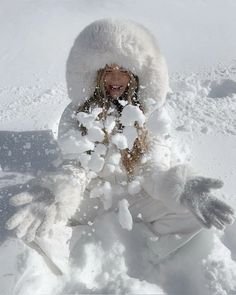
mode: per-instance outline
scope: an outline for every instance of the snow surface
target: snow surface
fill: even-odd
[[[59,118],[68,102],[64,78],[66,59],[75,37],[84,26],[96,19],[109,16],[126,17],[143,23],[157,36],[170,69],[172,93],[168,96],[167,107],[173,121],[174,135],[179,144],[178,151],[181,156],[191,162],[199,174],[220,178],[225,182],[222,192],[236,209],[235,193],[236,161],[236,41],[235,33],[236,25],[235,13],[236,5],[235,0],[198,0],[182,0],[114,1],[79,0],[61,1],[46,1],[1,0],[0,53],[0,129],[15,131],[52,129],[56,138]],[[182,294],[186,287],[186,281],[192,281],[192,289],[187,289],[189,294],[205,294],[198,284],[201,273],[189,272],[190,261],[177,254],[175,266],[167,263],[160,271],[155,264],[155,258],[148,256],[143,240],[141,227],[137,228],[130,218],[127,201],[120,202],[119,218],[109,214],[97,220],[95,224],[89,224],[78,229],[73,233],[71,251],[77,253],[78,261],[65,276],[58,278],[53,275],[38,253],[31,251],[19,240],[12,238],[12,234],[1,228],[0,279],[0,294],[14,294],[13,290],[16,286],[16,294],[49,294],[58,294],[95,293]],[[201,262],[207,274],[207,278],[213,294],[221,295],[234,293],[236,278],[236,240],[235,236],[236,224],[229,226],[221,237],[202,241],[188,252],[194,263]],[[0,171],[0,202],[1,224],[5,222],[10,209],[2,200],[10,198],[17,186],[30,179],[31,175]],[[109,209],[112,201],[108,182],[102,187],[93,192],[95,197],[102,195],[105,210]],[[38,272],[23,288],[16,276],[27,266],[26,278],[37,265]],[[63,269],[63,260],[60,239],[58,239],[58,247],[44,250],[54,252],[55,261]],[[100,126],[96,126],[95,130],[91,128],[86,144],[90,144],[103,136]],[[113,140],[119,144],[131,146],[132,142],[126,141],[132,137],[131,123],[127,122],[126,130],[127,138]],[[98,159],[87,158],[83,160],[86,166],[89,162],[92,170],[99,171]],[[203,259],[198,249],[207,248],[210,244],[214,245],[207,260]],[[128,184],[131,194],[139,191],[139,181]],[[114,156],[110,161],[111,170],[120,159]],[[94,113],[94,118],[84,118],[85,125],[93,122],[98,113]],[[111,131],[114,127],[112,122],[106,122]],[[13,188],[8,192],[3,189],[8,186]],[[187,269],[182,278],[177,275]],[[141,124],[143,118],[137,115]],[[106,151],[97,151],[102,155]],[[29,143],[25,148],[30,149]],[[157,237],[150,237],[151,241]]]

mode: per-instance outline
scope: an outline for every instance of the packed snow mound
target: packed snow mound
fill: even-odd
[[[107,212],[107,214],[97,219],[94,224],[75,229],[72,238],[72,245],[71,249],[73,257],[79,257],[73,261],[72,268],[67,275],[64,288],[58,294],[71,293],[69,294],[83,293],[96,294],[100,293],[105,294],[165,294],[163,290],[153,282],[149,282],[144,279],[139,279],[130,273],[130,264],[136,265],[136,272],[142,272],[140,267],[144,261],[147,254],[143,248],[142,242],[137,244],[137,241],[140,231],[136,230],[131,234],[134,239],[128,247],[124,243],[131,232],[121,228],[119,222],[119,216]],[[146,271],[151,275],[151,269],[155,274],[155,270],[150,265]],[[126,208],[125,201],[120,206]],[[133,256],[129,254],[133,251]],[[129,261],[127,264],[127,257]],[[139,259],[137,264],[138,256]]]
[[[68,102],[66,98],[66,90],[64,84],[58,83],[50,88],[46,87],[43,83],[40,82],[34,85],[18,86],[0,87],[0,99],[1,103],[0,108],[0,120],[1,130],[12,130],[16,131],[33,130],[52,129],[55,136],[57,135],[58,123],[60,116]]]
[[[171,83],[172,93],[169,94],[167,101],[167,106],[173,119],[174,126],[177,131],[211,134],[223,134],[236,135],[236,73],[234,63],[228,67],[218,67],[208,72],[194,73],[187,75],[173,74],[171,77]]]
[[[208,97],[217,98],[222,98],[224,97],[236,95],[236,81],[229,79],[223,79],[220,81],[212,81],[210,85],[210,89],[211,89],[208,95]]]
[[[226,246],[222,247],[221,240],[215,237],[214,240],[214,246],[211,253],[209,255],[207,260],[203,259],[202,263],[205,270],[208,281],[209,288],[213,294],[219,294],[223,295],[234,294],[236,285],[235,281],[236,273],[236,265],[233,265],[234,263],[231,258],[231,252]],[[224,260],[221,259],[222,256],[224,256]],[[228,268],[228,272],[224,271]]]

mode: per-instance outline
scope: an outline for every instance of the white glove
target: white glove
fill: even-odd
[[[185,185],[184,191],[180,197],[180,202],[188,208],[194,215],[204,227],[209,228],[212,226],[222,230],[226,224],[231,224],[234,220],[233,216],[234,210],[228,205],[224,202],[218,199],[213,195],[210,192],[211,189],[217,189],[222,187],[223,183],[221,180],[209,178],[201,177],[196,177],[188,180]]]
[[[14,196],[10,200],[10,204],[16,207],[20,207],[17,213],[16,213],[6,222],[6,228],[10,230],[15,229],[18,237],[26,239],[29,242],[35,239],[35,235],[42,236],[48,233],[55,222],[62,221],[66,223],[69,218],[73,216],[80,203],[81,197],[86,185],[86,178],[85,171],[68,164],[59,169],[55,172],[45,173],[28,183],[28,190]]]

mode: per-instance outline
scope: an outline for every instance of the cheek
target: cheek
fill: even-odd
[[[128,86],[129,80],[125,80],[125,82],[124,80],[122,84],[126,87]]]
[[[109,84],[109,78],[105,77],[104,76],[103,83],[106,87],[107,84]]]
[[[124,83],[125,86],[126,84],[126,88],[130,82],[130,77],[124,77],[123,81]]]

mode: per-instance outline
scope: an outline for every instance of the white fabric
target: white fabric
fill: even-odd
[[[67,63],[67,70],[66,75],[68,91],[69,96],[74,105],[79,105],[93,94],[95,88],[96,74],[97,70],[103,68],[108,64],[115,63],[130,70],[139,77],[140,85],[139,100],[146,102],[146,108],[151,108],[151,104],[147,104],[147,98],[154,100],[160,107],[165,101],[167,91],[169,90],[168,81],[168,73],[166,64],[163,56],[161,54],[157,42],[150,32],[144,27],[131,21],[124,20],[124,21],[112,19],[102,19],[92,23],[83,30],[76,39],[70,53]]]

